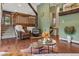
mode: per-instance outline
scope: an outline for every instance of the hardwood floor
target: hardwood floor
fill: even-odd
[[[32,42],[39,40],[37,39],[31,39],[20,40],[16,41],[15,39],[4,39],[4,41],[3,39],[1,43],[3,44],[0,46],[0,52],[3,51],[7,52],[10,51],[8,52],[16,50],[26,49],[30,46],[31,42],[31,40],[34,41]],[[54,45],[53,52],[56,53],[79,53],[79,45],[74,43],[72,43],[70,44],[65,41],[60,41],[59,43],[58,41],[56,45]]]

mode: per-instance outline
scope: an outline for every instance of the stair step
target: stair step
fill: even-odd
[[[6,31],[7,29],[11,27],[12,26],[7,26],[3,24],[1,26],[1,34],[3,35]]]

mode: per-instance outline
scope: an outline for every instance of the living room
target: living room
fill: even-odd
[[[0,52],[5,52],[6,54],[4,55],[32,55],[32,54],[34,55],[43,54],[66,53],[79,53],[79,29],[78,25],[79,27],[79,21],[78,23],[79,17],[79,3],[58,3],[60,4],[56,3],[1,3],[0,5],[1,5],[0,9],[1,9],[0,11],[1,15],[0,13],[1,25],[1,36],[0,45],[1,49],[0,47]]]

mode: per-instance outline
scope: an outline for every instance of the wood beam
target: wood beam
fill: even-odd
[[[75,9],[74,9],[67,11],[61,12],[60,11],[59,16],[67,15],[70,14],[79,13],[79,8]]]
[[[28,3],[28,4],[36,15],[39,14],[37,12],[31,4],[32,3]]]

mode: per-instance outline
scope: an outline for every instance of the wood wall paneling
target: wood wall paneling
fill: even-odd
[[[12,21],[13,25],[19,24],[25,26],[35,26],[36,22],[35,24],[36,20],[36,16],[25,14],[21,13],[17,13],[16,11],[16,13],[12,12],[5,12],[3,15],[3,16],[7,14],[12,18]]]
[[[33,26],[35,26],[35,22],[36,18],[32,16],[30,16],[29,19],[29,24]]]

